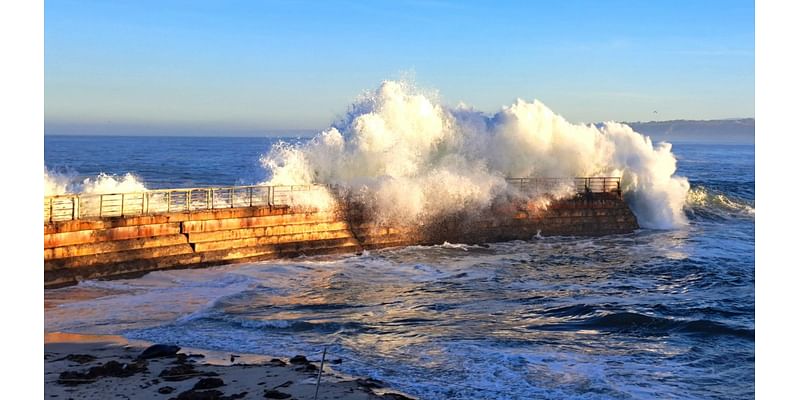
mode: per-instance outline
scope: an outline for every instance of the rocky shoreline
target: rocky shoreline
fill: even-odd
[[[402,400],[411,398],[399,393],[388,391],[382,382],[372,379],[344,377],[325,367],[320,375],[320,362],[299,355],[287,360],[253,355],[240,355],[198,351],[167,344],[132,343],[118,337],[51,334],[45,336],[45,399],[140,399],[201,400],[268,399],[309,399]]]

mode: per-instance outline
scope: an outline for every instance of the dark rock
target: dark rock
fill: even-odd
[[[161,394],[168,394],[173,392],[176,388],[169,386],[165,386],[160,388],[156,391]]]
[[[176,400],[220,400],[224,399],[223,392],[216,390],[209,390],[203,391],[189,390],[179,394]]]
[[[202,378],[194,385],[193,389],[197,390],[202,389],[211,389],[220,387],[225,385],[224,381],[219,378]]]
[[[189,379],[195,376],[199,376],[199,372],[191,365],[180,365],[173,367],[169,367],[163,370],[158,376],[162,378],[167,381],[179,381]]]
[[[302,365],[294,369],[297,371],[302,372],[317,372],[318,368],[314,364],[308,363],[309,364]]]
[[[174,355],[176,356],[176,360],[172,363],[175,364],[181,364],[186,363],[187,359],[188,361],[188,357],[187,355],[183,353],[181,353]]]
[[[63,358],[64,359],[81,364],[85,364],[96,360],[98,358],[96,357],[91,355],[83,354],[70,354]]]
[[[379,388],[384,387],[385,384],[382,381],[370,378],[362,379],[364,378],[360,378],[355,380],[356,383],[360,386],[367,388]]]
[[[190,364],[183,364],[172,367],[169,367],[164,370],[158,375],[166,381],[180,381],[190,379],[199,376],[217,376],[218,374],[214,372],[204,372],[196,370],[194,366]]]
[[[335,359],[330,361],[330,364],[339,365],[337,364],[342,364],[343,361],[340,357],[339,359]]]
[[[104,366],[90,368],[90,372],[96,370],[98,374],[103,374],[104,376],[117,377],[128,377],[138,373],[147,371],[148,362],[144,361],[138,361],[131,363],[122,364],[114,361],[110,361],[103,365]]]
[[[215,390],[208,390],[200,391],[193,389],[180,393],[175,400],[233,400],[242,399],[247,396],[248,392],[243,392],[235,394],[229,396],[225,396],[221,391]]]
[[[276,366],[285,366],[286,364],[285,362],[279,359],[275,358],[272,358],[267,364],[267,365]]]
[[[286,393],[275,390],[268,390],[264,392],[264,397],[270,399],[287,399],[292,397],[291,394]]]
[[[290,363],[296,365],[308,364],[309,362],[305,356],[301,355],[296,355],[289,360]]]
[[[415,400],[401,394],[395,393],[386,393],[381,396],[382,399],[393,400]]]
[[[280,388],[284,388],[288,387],[294,383],[294,382],[290,380],[274,387],[272,388],[275,389]]]
[[[134,363],[129,363],[123,364],[113,360],[99,366],[91,367],[87,372],[71,371],[64,371],[59,376],[58,383],[65,385],[75,385],[93,382],[100,378],[107,377],[129,377],[137,373],[143,372],[147,370],[147,361],[138,361]]]
[[[57,383],[70,386],[84,384],[88,383],[92,383],[98,379],[95,377],[90,377],[87,373],[83,373],[76,371],[63,371],[59,376]]]
[[[138,357],[138,359],[148,359],[166,357],[174,357],[180,349],[180,347],[174,345],[156,344],[149,347],[142,352]]]
[[[205,358],[205,355],[201,354],[188,354],[187,356],[190,358]]]

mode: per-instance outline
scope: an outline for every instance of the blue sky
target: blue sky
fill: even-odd
[[[346,110],[349,103],[364,90],[375,88],[383,80],[412,76],[419,87],[438,91],[441,101],[449,105],[465,102],[482,111],[494,112],[518,98],[539,99],[572,122],[629,121],[747,117],[754,116],[754,2],[732,1],[579,1],[467,2],[429,0],[403,1],[138,1],[49,0],[45,2],[45,133],[168,134],[261,134],[323,129]]]

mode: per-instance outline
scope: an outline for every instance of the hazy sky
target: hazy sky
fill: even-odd
[[[350,102],[364,90],[376,88],[382,80],[412,76],[419,87],[438,91],[440,99],[451,106],[463,102],[485,112],[494,112],[518,98],[540,100],[571,121],[578,122],[753,117],[754,111],[754,1],[530,1],[510,2],[425,0],[409,1],[136,1],[46,0],[45,5],[45,133],[171,134],[251,134],[322,129],[344,112]]]

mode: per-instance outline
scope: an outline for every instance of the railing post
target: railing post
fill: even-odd
[[[166,193],[167,197],[167,213],[169,213],[171,209],[171,191],[167,191]]]
[[[186,209],[189,213],[191,210],[191,190],[188,190],[186,193]]]
[[[249,189],[249,207],[253,207],[253,187],[251,186],[247,189]]]
[[[104,216],[103,215],[103,201],[104,195],[101,194],[100,197],[99,214],[100,217]]]
[[[141,213],[143,215],[147,214],[146,213],[146,208],[145,203],[146,205],[147,192],[143,192],[142,194]]]
[[[214,189],[212,188],[210,188],[211,209],[215,209],[214,198]]]
[[[49,208],[50,210],[49,215],[49,221],[52,222],[53,220],[53,199],[51,196],[49,203]]]
[[[120,216],[124,216],[124,206],[125,196],[124,192],[121,196],[121,197]]]
[[[270,205],[272,208],[275,204],[275,199],[274,201],[275,193],[275,186],[270,186]]]
[[[234,208],[234,189],[232,186],[229,190],[229,194],[230,208]]]

